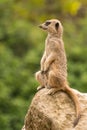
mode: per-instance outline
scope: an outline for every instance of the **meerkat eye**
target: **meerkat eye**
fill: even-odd
[[[58,21],[55,25],[56,30],[58,30],[59,25]]]
[[[52,23],[48,21],[44,24],[47,26]]]

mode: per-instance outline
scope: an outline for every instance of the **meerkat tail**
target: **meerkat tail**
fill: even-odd
[[[76,118],[74,122],[74,127],[77,125],[79,120],[81,116],[80,113],[81,115],[81,110],[80,103],[78,97],[74,92],[69,86],[66,86],[66,87],[65,91],[69,94],[73,101],[75,105],[76,111]]]

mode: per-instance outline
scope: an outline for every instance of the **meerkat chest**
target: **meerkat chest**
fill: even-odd
[[[53,50],[53,46],[54,46],[52,42],[52,39],[47,38],[45,42],[45,50],[47,55],[51,55],[49,54],[51,53],[55,50]]]

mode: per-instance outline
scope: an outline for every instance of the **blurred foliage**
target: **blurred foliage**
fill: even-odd
[[[57,18],[61,20],[63,24],[64,28],[64,41],[67,54],[68,64],[68,79],[71,87],[75,88],[83,92],[87,92],[87,36],[87,0],[63,0],[59,1],[55,0],[0,0],[0,129],[9,130],[18,130],[22,128],[24,118],[31,100],[36,92],[36,88],[38,85],[34,77],[34,73],[40,68],[39,64],[44,48],[44,43],[46,35],[44,32],[37,27],[38,24],[46,19]]]

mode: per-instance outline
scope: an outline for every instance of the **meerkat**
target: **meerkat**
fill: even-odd
[[[41,60],[41,70],[36,73],[36,79],[40,84],[40,88],[39,86],[38,90],[42,88],[46,87],[50,89],[48,93],[49,94],[53,94],[59,90],[63,90],[64,91],[72,97],[70,98],[72,98],[76,108],[76,119],[74,123],[74,126],[76,126],[78,122],[81,115],[81,110],[80,103],[78,97],[73,90],[69,87],[67,79],[67,60],[62,36],[63,36],[63,27],[60,21],[56,19],[50,19],[52,20],[48,20],[39,26],[39,27],[48,32],[48,35],[45,42],[45,50]]]

